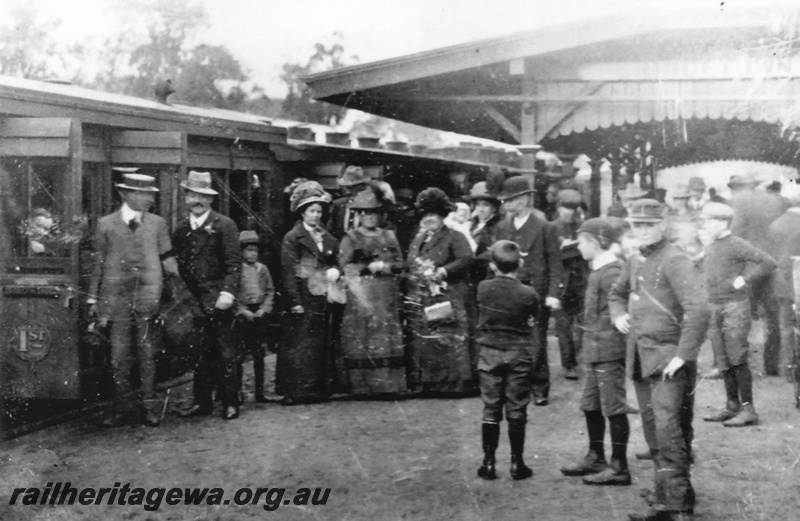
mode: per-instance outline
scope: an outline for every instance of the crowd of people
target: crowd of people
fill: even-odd
[[[484,479],[498,479],[495,456],[504,412],[511,449],[511,478],[524,479],[533,475],[523,458],[528,404],[548,406],[551,378],[547,356],[547,331],[553,317],[565,379],[583,379],[582,406],[588,433],[588,453],[561,471],[566,476],[582,476],[586,485],[630,485],[626,448],[630,434],[625,378],[632,378],[649,451],[635,457],[655,461],[655,487],[646,498],[652,509],[631,519],[690,519],[695,495],[691,483],[693,396],[700,345],[709,337],[728,400],[720,411],[704,419],[737,428],[757,424],[747,339],[753,317],[761,313],[767,325],[765,371],[772,376],[783,368],[794,321],[791,259],[800,242],[786,239],[799,233],[800,199],[786,199],[773,191],[761,190],[755,178],[732,177],[730,202],[707,194],[703,179],[695,178],[673,194],[674,208],[632,191],[602,218],[588,218],[579,187],[551,183],[544,212],[534,207],[535,188],[528,177],[492,172],[455,205],[442,189],[429,187],[414,195],[370,179],[360,167],[348,166],[338,180],[344,195],[336,200],[317,182],[298,178],[288,189],[290,210],[297,220],[280,245],[281,273],[271,273],[258,259],[263,244],[254,230],[239,231],[233,221],[211,209],[216,194],[209,173],[191,171],[182,185],[187,213],[170,238],[164,219],[149,212],[158,190],[152,177],[128,172],[117,186],[123,206],[97,222],[89,305],[102,324],[109,323],[115,401],[103,424],[112,427],[135,419],[150,427],[160,424],[154,409],[153,326],[165,277],[181,277],[193,297],[204,340],[197,350],[192,403],[184,417],[212,415],[216,392],[226,421],[238,418],[242,404],[242,359],[248,353],[254,359],[255,401],[265,402],[264,323],[274,310],[277,276],[283,289],[283,336],[277,351],[276,390],[283,405],[324,401],[333,396],[481,396],[484,403],[481,433],[484,460],[477,473]],[[603,450],[607,422],[611,441],[610,461]],[[130,381],[132,365],[138,358],[140,383]],[[138,402],[125,399],[138,387]]]

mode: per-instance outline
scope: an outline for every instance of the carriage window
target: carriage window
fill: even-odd
[[[65,180],[68,176],[68,165],[64,163],[41,163],[11,160],[3,162],[0,177],[2,183],[3,233],[7,235],[14,257],[68,257],[73,243],[81,238],[72,237],[65,219],[64,206]]]

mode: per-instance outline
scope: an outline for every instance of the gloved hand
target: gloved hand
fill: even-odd
[[[368,265],[368,269],[373,273],[383,272],[385,269],[386,264],[382,261],[373,261]]]
[[[218,297],[215,304],[215,309],[226,310],[232,306],[234,299],[230,294],[222,292]]]
[[[326,271],[326,275],[328,282],[334,283],[335,282],[339,279],[341,274],[339,270],[336,268],[330,268]]]

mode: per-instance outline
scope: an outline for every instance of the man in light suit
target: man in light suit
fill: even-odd
[[[222,418],[228,420],[238,418],[238,369],[236,347],[232,330],[235,317],[232,306],[238,291],[242,260],[236,225],[231,219],[212,210],[211,205],[217,192],[211,188],[211,173],[190,171],[186,181],[180,184],[184,189],[185,203],[189,213],[188,217],[179,223],[174,232],[173,239],[180,274],[198,304],[198,323],[204,330],[204,345],[200,346],[199,360],[194,377],[194,401],[192,407],[183,413],[184,418],[209,415],[213,412],[212,393],[215,385],[221,394],[223,409]]]
[[[551,309],[561,309],[560,297],[563,292],[563,269],[559,238],[555,226],[536,215],[533,208],[533,195],[535,191],[528,179],[520,175],[505,180],[498,198],[503,204],[507,217],[497,225],[495,232],[495,240],[509,240],[517,243],[523,256],[523,265],[519,272],[519,279],[523,284],[533,287],[544,300],[545,306],[540,306],[536,319],[536,338],[537,342],[532,375],[532,384],[534,405],[543,406],[548,404],[550,381],[547,353],[547,332]]]
[[[91,315],[98,315],[100,326],[104,328],[110,320],[111,359],[114,385],[114,407],[102,424],[107,427],[119,426],[129,420],[135,408],[125,397],[136,388],[130,377],[134,359],[138,358],[141,383],[140,420],[146,426],[158,426],[160,417],[155,413],[153,319],[159,311],[164,272],[178,274],[165,219],[147,212],[155,200],[155,177],[128,172],[124,177],[124,182],[116,185],[123,203],[119,210],[99,219],[93,241],[93,265],[87,302]]]

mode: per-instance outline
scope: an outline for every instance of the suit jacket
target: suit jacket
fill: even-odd
[[[93,239],[92,270],[90,278],[89,293],[98,297],[98,314],[102,317],[117,319],[129,316],[135,301],[136,311],[151,315],[158,311],[163,283],[161,260],[172,248],[165,220],[157,215],[149,213],[143,214],[141,223],[135,232],[124,222],[121,210],[98,219],[95,233]]]
[[[514,228],[513,219],[509,216],[497,225],[495,236],[495,240],[510,240],[518,243],[522,252],[524,264],[519,273],[519,280],[534,287],[539,295],[543,298],[550,297],[561,298],[563,291],[563,269],[560,244],[555,226],[532,213],[522,227],[518,230]]]
[[[421,233],[416,236],[410,246],[407,264],[411,272],[416,269],[415,259],[420,258],[432,260],[436,268],[443,267],[447,272],[446,281],[450,282],[468,278],[473,256],[471,248],[465,236],[460,232],[451,229],[443,225],[429,240],[425,243],[426,233]]]
[[[176,228],[173,235],[173,243],[175,250],[180,274],[204,312],[209,314],[214,311],[216,300],[222,291],[237,296],[239,287],[241,267],[243,262],[239,245],[237,227],[231,219],[212,210],[203,225],[196,230],[192,230],[188,217],[181,221]]]
[[[287,304],[290,308],[299,305],[307,306],[305,301],[309,294],[320,296],[325,294],[323,285],[325,284],[324,272],[329,268],[337,266],[338,242],[329,232],[324,231],[322,237],[322,251],[318,248],[315,242],[301,221],[298,221],[292,229],[283,237],[281,261],[284,285],[286,291]]]

